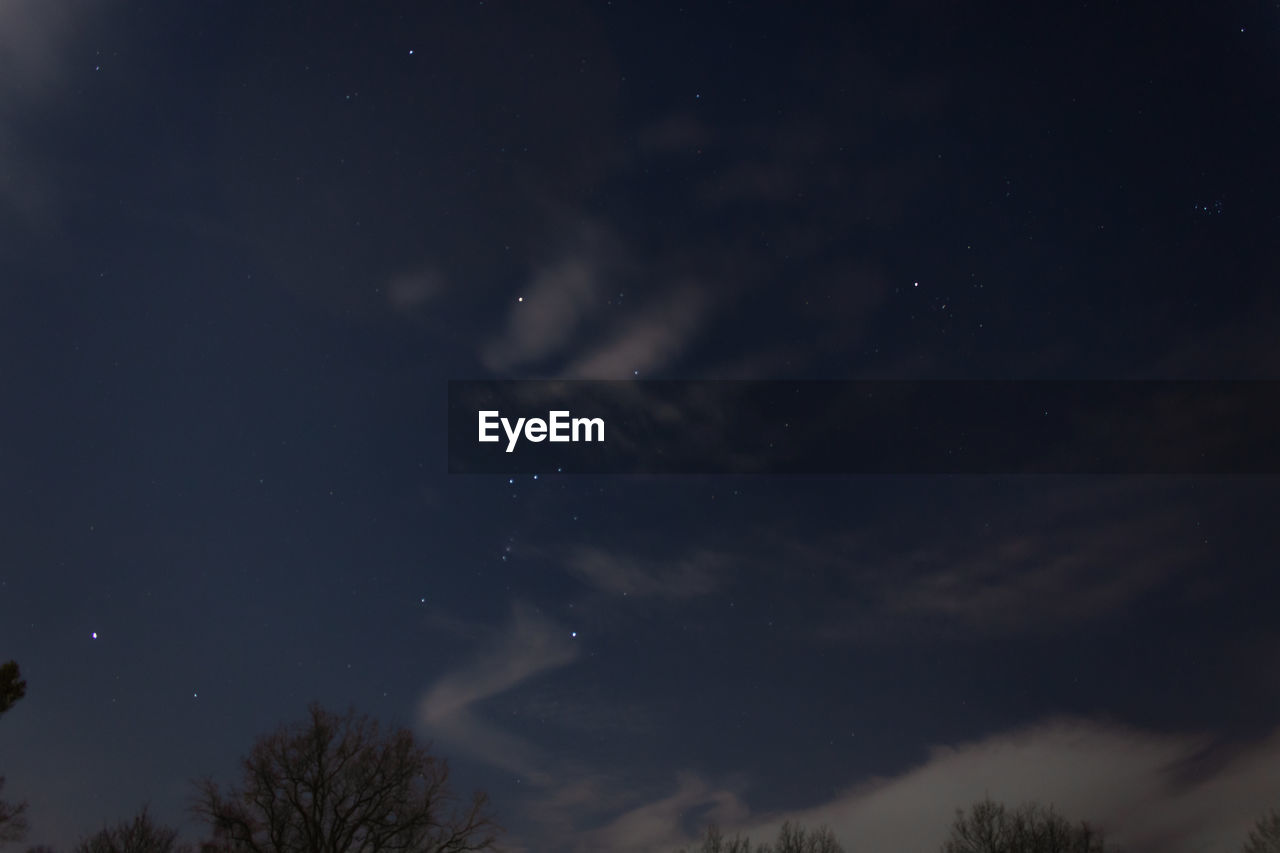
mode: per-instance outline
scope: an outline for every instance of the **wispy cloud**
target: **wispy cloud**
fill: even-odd
[[[58,170],[47,159],[47,153],[24,137],[23,129],[30,115],[48,116],[51,106],[66,90],[69,62],[77,38],[107,4],[73,4],[49,3],[38,0],[8,0],[0,5],[0,207],[7,207],[24,221],[46,226],[55,218],[59,203]],[[84,71],[93,68],[92,57],[83,57]]]
[[[575,576],[602,592],[644,598],[687,599],[710,593],[719,588],[722,574],[729,562],[726,556],[710,550],[698,550],[688,555],[669,559],[650,559],[627,553],[614,552],[591,546],[578,546],[571,550],[566,559],[566,566]]]
[[[681,355],[703,325],[708,299],[706,292],[689,282],[654,288],[650,279],[657,275],[649,266],[634,259],[617,237],[600,225],[581,225],[557,259],[534,270],[529,282],[508,308],[503,329],[481,346],[480,361],[493,372],[531,371],[575,379],[625,379],[659,370]],[[646,280],[645,295],[627,294],[632,282]]]
[[[724,364],[689,366],[721,375],[741,373],[745,361],[757,375],[802,374],[816,361],[857,348],[888,289],[873,265],[874,246],[868,245],[855,262],[842,261],[860,229],[903,223],[916,209],[913,203],[936,186],[940,163],[914,149],[900,150],[864,133],[854,120],[833,128],[824,109],[781,123],[750,123],[714,128],[683,108],[636,129],[633,145],[611,163],[610,180],[662,174],[663,191],[645,201],[643,221],[607,220],[601,214],[574,207],[576,225],[569,227],[560,253],[531,267],[525,287],[515,293],[498,329],[479,346],[480,363],[497,374],[518,373],[590,379],[648,378],[684,366],[706,350],[698,345],[709,338],[747,340],[738,352],[723,352]],[[841,45],[839,66],[859,68],[840,88],[844,115],[871,114],[904,130],[937,113],[947,81],[927,79],[896,80],[851,45]],[[778,317],[746,330],[752,305],[777,304]],[[803,292],[813,299],[777,298],[779,283],[794,284],[797,269],[803,269]],[[831,61],[802,72],[826,77]]]
[[[663,851],[689,841],[688,819],[695,815],[703,820],[723,825],[737,825],[747,817],[749,810],[737,795],[727,789],[717,789],[695,774],[680,774],[676,791],[659,799],[631,808],[602,828],[583,833],[571,848],[576,851],[608,850],[615,851]]]
[[[661,370],[683,353],[701,327],[708,300],[705,293],[690,285],[671,291],[633,320],[620,326],[610,338],[590,348],[567,367],[566,375],[573,378],[592,379],[621,379],[647,375]]]
[[[426,691],[418,705],[418,722],[425,730],[448,741],[452,745],[496,766],[521,775],[536,784],[548,784],[545,761],[534,745],[486,720],[476,707],[483,701],[515,689],[538,676],[571,663],[579,652],[567,632],[528,606],[516,605],[509,624],[470,665],[442,677]]]
[[[76,29],[82,15],[93,10],[89,7],[71,6],[63,4],[52,4],[38,0],[6,0],[0,7],[0,66],[6,82],[4,98],[31,99],[46,95],[64,73],[66,41]]]
[[[1108,484],[1054,485],[984,515],[976,505],[960,525],[955,518],[930,520],[927,515],[911,516],[911,527],[849,533],[818,546],[794,546],[799,558],[842,568],[857,590],[841,617],[824,629],[832,637],[871,637],[883,631],[891,635],[895,625],[927,623],[939,630],[952,627],[988,635],[1028,631],[1043,632],[1111,616],[1153,589],[1191,582],[1189,569],[1204,557],[1195,547],[1193,511],[1179,495],[1145,481],[1118,481]]]
[[[603,285],[600,266],[597,260],[588,254],[567,256],[554,264],[536,272],[530,284],[518,302],[509,310],[505,332],[488,343],[482,353],[482,362],[497,373],[534,364],[556,354],[573,343],[573,337],[580,325],[597,307]]]

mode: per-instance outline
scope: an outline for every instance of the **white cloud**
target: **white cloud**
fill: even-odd
[[[45,228],[53,222],[58,205],[57,169],[47,161],[48,153],[24,138],[22,130],[27,114],[46,117],[63,90],[76,37],[91,24],[93,18],[106,4],[47,2],[43,0],[5,0],[0,3],[0,207],[7,207],[23,220]],[[82,66],[86,72],[102,60],[84,56]]]
[[[707,299],[702,292],[689,285],[669,293],[662,301],[645,311],[637,318],[619,329],[603,343],[574,360],[566,370],[566,375],[573,378],[592,379],[630,379],[638,375],[642,378],[662,369],[682,353],[702,326]]]
[[[586,833],[576,841],[574,849],[584,851],[604,850],[617,851],[663,851],[687,842],[683,827],[686,815],[696,811],[708,821],[724,825],[738,822],[745,818],[748,810],[738,797],[730,791],[716,789],[693,774],[681,774],[676,792],[664,798],[630,809],[603,828]]]
[[[1109,485],[1082,485],[1033,493],[984,517],[980,503],[966,517],[967,527],[954,518],[912,517],[915,528],[879,529],[848,534],[821,546],[794,546],[795,558],[832,566],[857,578],[857,594],[822,631],[831,638],[862,639],[891,635],[926,624],[932,629],[959,628],[988,635],[1053,631],[1121,613],[1133,601],[1155,589],[1178,589],[1192,582],[1190,570],[1201,556],[1194,548],[1192,513],[1182,494],[1156,484],[1123,481]],[[916,543],[926,539],[936,544],[925,546]]]
[[[704,324],[708,299],[704,288],[652,270],[632,256],[613,233],[600,224],[582,224],[555,261],[536,268],[527,286],[513,297],[505,315],[504,329],[481,346],[480,361],[495,373],[535,369],[542,373],[575,379],[628,379],[660,370],[681,354]],[[676,284],[654,288],[652,278],[678,280]],[[643,281],[642,295],[628,293],[632,283]]]
[[[549,779],[543,769],[546,765],[533,745],[485,720],[475,707],[482,701],[514,689],[533,678],[572,662],[578,656],[578,649],[567,632],[526,606],[516,605],[510,625],[472,664],[442,677],[426,691],[418,705],[418,721],[423,728],[491,764],[521,775],[536,784],[549,784]]]
[[[690,598],[710,593],[719,588],[719,575],[726,563],[724,556],[702,549],[680,559],[649,559],[610,552],[590,546],[578,546],[568,555],[566,564],[569,570],[585,582],[604,592],[639,597],[655,597],[675,599]]]
[[[1229,755],[1198,775],[1187,771],[1209,748],[1209,739],[1196,735],[1162,735],[1084,720],[1058,719],[962,745],[936,748],[925,763],[896,777],[874,780],[844,791],[830,801],[806,809],[732,820],[714,818],[727,833],[742,832],[757,840],[771,840],[784,820],[798,821],[809,827],[828,825],[847,848],[935,852],[946,837],[957,808],[966,807],[986,796],[1010,805],[1031,801],[1049,804],[1072,821],[1087,820],[1130,853],[1199,853],[1210,850],[1237,849],[1255,820],[1277,806],[1275,792],[1280,790],[1280,729],[1247,751]],[[701,804],[737,804],[737,794],[714,790],[695,778],[681,777],[675,794],[632,809],[592,836],[610,839],[609,849],[634,852],[670,850],[694,840],[682,827],[682,815]]]
[[[599,265],[589,256],[570,256],[536,273],[529,287],[509,311],[505,333],[488,344],[482,352],[482,360],[487,367],[500,372],[538,362],[556,354],[569,345],[580,324],[596,307],[601,286]]]
[[[31,99],[46,94],[62,75],[65,59],[65,44],[78,20],[93,8],[88,4],[51,3],[46,0],[5,0],[0,6],[0,70],[5,78],[4,97]]]

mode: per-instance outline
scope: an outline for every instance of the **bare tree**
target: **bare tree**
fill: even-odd
[[[1242,849],[1242,853],[1280,853],[1280,813],[1272,811],[1269,815],[1257,821]]]
[[[749,839],[736,836],[732,839],[726,839],[718,825],[713,823],[707,826],[701,845],[697,849],[694,853],[751,853],[751,847]],[[679,853],[689,853],[683,847]]]
[[[340,716],[312,704],[307,720],[259,738],[248,757],[242,761],[242,784],[223,794],[211,779],[200,783],[195,811],[211,826],[215,840],[204,848],[243,853],[461,853],[494,849],[499,828],[487,812],[487,797],[478,791],[464,807],[450,787],[448,764],[417,744],[407,729],[383,732],[376,721],[350,711]]]
[[[21,841],[25,838],[29,827],[25,813],[27,805],[25,802],[11,803],[0,799],[0,844]],[[18,664],[11,660],[0,666],[0,716],[12,708],[15,703],[25,695],[26,682],[21,679]],[[4,777],[0,775],[0,791],[4,785]]]
[[[73,853],[190,853],[190,845],[178,843],[178,830],[156,824],[150,817],[145,806],[132,819],[119,822],[115,827],[107,827],[79,842],[73,849]]]
[[[825,826],[810,830],[806,830],[798,824],[788,821],[783,824],[773,845],[762,845],[757,853],[843,853],[843,849],[836,840],[833,833]]]
[[[1102,835],[1086,823],[1072,824],[1052,809],[1031,803],[1014,810],[987,798],[973,805],[969,811],[959,810],[951,830],[951,836],[942,847],[943,853],[1103,853],[1106,849]]]
[[[20,671],[16,661],[10,660],[0,666],[0,715],[6,712],[20,699],[25,695],[26,682],[20,678]]]
[[[801,825],[787,821],[782,826],[773,844],[763,843],[753,848],[748,837],[736,836],[732,839],[726,839],[716,824],[708,826],[701,845],[695,853],[844,853],[843,847],[837,842],[833,833],[826,826],[813,830],[805,830]]]
[[[22,841],[26,836],[29,827],[25,812],[27,803],[23,802],[14,804],[0,799],[0,844]],[[4,778],[0,776],[0,790],[3,790]]]

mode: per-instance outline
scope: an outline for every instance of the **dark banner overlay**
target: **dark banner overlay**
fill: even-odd
[[[1280,468],[1280,381],[865,381],[831,382],[659,381],[450,381],[449,386],[449,473],[742,474],[1278,474]]]

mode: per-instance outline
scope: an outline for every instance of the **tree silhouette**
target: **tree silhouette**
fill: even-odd
[[[80,841],[73,849],[73,853],[190,853],[190,846],[178,843],[178,830],[153,823],[145,806],[130,820],[121,821],[114,827],[107,827]]]
[[[26,802],[10,803],[0,799],[0,844],[24,840],[28,829],[28,823],[25,813],[27,806]],[[19,668],[15,661],[11,660],[0,666],[0,716],[12,708],[15,703],[25,695],[26,682],[21,680]],[[4,777],[0,775],[0,791],[4,785]]]
[[[20,671],[16,661],[10,660],[0,666],[0,715],[4,714],[20,699],[25,695],[26,682],[20,678]]]
[[[702,843],[695,853],[751,853],[751,847],[749,839],[736,836],[732,839],[725,839],[718,825],[712,824],[707,827]],[[686,848],[682,848],[678,853],[689,853]]]
[[[1106,850],[1102,835],[1085,823],[1072,824],[1052,809],[1031,802],[1013,811],[987,798],[973,805],[969,811],[958,810],[949,838],[942,847],[943,853],[1102,853]]]
[[[823,827],[813,830],[806,830],[798,824],[788,821],[783,823],[773,844],[763,843],[753,848],[748,837],[736,836],[732,839],[726,839],[716,824],[708,826],[700,846],[694,853],[845,853],[829,829]],[[680,853],[689,853],[683,848]]]
[[[1267,816],[1257,821],[1242,849],[1242,853],[1280,853],[1280,813],[1273,811]]]
[[[25,802],[13,804],[0,799],[0,844],[20,841],[25,838],[28,828],[28,822],[25,814],[26,806]],[[4,778],[0,776],[0,792],[4,785]]]
[[[384,850],[411,853],[461,853],[493,849],[499,828],[487,812],[487,796],[477,792],[464,808],[449,786],[448,764],[415,743],[411,733],[403,729],[383,732],[375,721],[351,711],[339,716],[312,704],[307,719],[259,738],[242,765],[242,784],[223,794],[211,779],[199,784],[195,812],[210,825],[214,840],[202,849],[235,853],[377,853]]]

